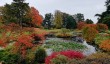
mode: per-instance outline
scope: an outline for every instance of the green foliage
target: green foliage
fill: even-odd
[[[67,50],[76,50],[81,51],[87,47],[83,45],[78,43],[72,42],[65,42],[61,41],[63,42],[59,41],[51,40],[52,41],[48,41],[44,47],[46,48],[50,48],[54,51],[58,51]]]
[[[110,30],[110,23],[109,19],[110,21],[110,16],[107,16],[103,18],[103,22],[102,23],[107,25]]]
[[[16,64],[17,63],[19,59],[19,55],[17,54],[9,53],[9,51],[5,50],[0,50],[0,61],[2,61],[6,64]]]
[[[97,45],[102,44],[100,43],[104,40],[106,40],[110,39],[110,35],[109,37],[106,33],[101,33],[103,34],[98,34],[95,39],[95,44]]]
[[[66,27],[68,21],[67,20],[67,16],[68,18],[69,14],[63,12],[63,17],[62,15],[63,21],[63,28],[67,28]]]
[[[56,34],[54,34],[58,37],[67,38],[68,37],[69,38],[73,36],[71,35],[73,35],[69,29],[63,28],[62,27],[61,31]]]
[[[86,24],[93,24],[93,21],[90,19],[86,19],[85,23],[86,21]]]
[[[68,16],[67,19],[68,22],[67,23],[66,28],[69,29],[75,29],[77,26],[77,24],[75,20],[72,16]]]
[[[99,18],[98,23],[102,23],[107,25],[110,30],[110,7],[109,3],[110,5],[110,0],[106,0],[105,4],[106,6],[106,11],[102,12],[102,14],[96,14],[96,16],[99,16],[98,20]]]
[[[77,22],[84,21],[84,15],[80,13],[78,13],[76,14],[76,18],[77,20],[76,19]]]
[[[46,52],[44,48],[41,47],[37,49],[35,55],[35,62],[42,63],[44,63],[45,62]]]
[[[59,55],[61,54],[57,55],[57,57],[53,58],[52,61],[53,64],[67,64],[69,60],[69,58],[63,55]]]
[[[62,12],[61,12],[58,10],[56,10],[54,16],[55,14],[54,21],[55,27],[59,29],[60,28],[62,27],[63,21],[62,16]]]
[[[30,8],[28,4],[29,3],[24,3],[24,0],[12,0],[14,1],[10,4],[6,4],[4,7],[3,12],[3,19],[5,22],[6,23],[11,23],[12,22],[17,23],[22,26],[23,25],[27,23],[29,21],[31,20],[28,20],[27,22],[26,18],[27,20],[26,15],[28,12]]]
[[[43,20],[43,24],[44,28],[45,28],[49,29],[53,27],[53,14],[49,13],[48,13],[46,14],[45,15],[45,19]]]

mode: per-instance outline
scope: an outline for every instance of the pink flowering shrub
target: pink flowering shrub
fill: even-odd
[[[66,51],[56,52],[53,53],[45,59],[45,64],[53,64],[51,61],[59,55],[63,55],[70,59],[70,60],[73,59],[82,59],[84,57],[82,53],[76,51],[70,50]]]

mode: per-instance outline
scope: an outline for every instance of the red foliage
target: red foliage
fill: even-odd
[[[34,39],[34,37],[38,37],[40,40],[44,40],[44,36],[41,34],[34,34],[36,33],[30,35],[33,37]]]
[[[87,24],[83,27],[90,27],[96,29],[97,29],[97,25],[95,24]]]
[[[51,60],[54,58],[58,57],[56,56],[60,54],[61,55],[63,55],[69,58],[70,59],[82,59],[84,57],[82,53],[70,50],[67,51],[55,52],[50,55],[52,56],[48,56],[45,60],[45,64],[52,64]]]
[[[5,24],[1,26],[0,27],[0,31],[2,31],[6,33],[9,32],[16,32],[14,31],[18,32],[16,31],[21,31],[21,28],[18,24],[12,23],[8,24]]]
[[[0,40],[0,47],[6,47],[6,42],[5,44],[3,40]]]
[[[42,21],[43,21],[42,17],[39,13],[38,10],[37,10],[33,7],[31,7],[31,11],[32,23],[34,25],[41,26]]]
[[[40,43],[43,43],[43,39],[44,41],[45,39],[46,34],[48,34],[46,31],[38,28],[34,28],[35,33],[31,34],[31,37],[35,39],[33,40],[35,40],[39,41],[40,39]]]
[[[108,30],[108,26],[105,24],[100,23],[98,24],[97,25],[97,30],[100,31],[104,31]]]
[[[85,22],[81,22],[83,21],[77,23],[77,27],[80,31],[85,25]]]
[[[13,45],[15,46],[14,51],[19,53],[24,57],[26,55],[26,51],[28,48],[32,48],[34,46],[32,42],[33,39],[31,39],[33,38],[27,35],[21,35],[17,40],[17,42]]]

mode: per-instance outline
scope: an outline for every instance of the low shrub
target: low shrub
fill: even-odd
[[[46,56],[46,52],[45,49],[40,47],[41,48],[38,48],[35,54],[35,62],[42,63],[46,62],[45,61]]]
[[[98,33],[99,32],[95,29],[91,27],[93,26],[89,27],[86,27],[84,28],[82,33],[84,38],[87,42],[92,42]]]
[[[79,60],[74,60],[69,63],[71,64],[109,64],[110,62],[110,55],[109,55],[105,53],[97,53],[93,54],[83,59]]]
[[[106,24],[102,24],[101,23],[97,24],[97,30],[100,32],[106,32],[104,31],[108,30],[108,26]]]
[[[82,28],[88,27],[93,28],[97,30],[97,25],[95,24],[87,24]]]
[[[9,53],[9,51],[7,50],[0,50],[0,61],[6,64],[17,64],[20,56],[17,54]]]
[[[53,62],[62,62],[63,63],[68,61],[62,61],[69,58],[69,59],[82,59],[84,57],[83,54],[79,52],[73,51],[72,50],[68,50],[68,51],[55,52],[53,53],[50,56],[46,57],[45,64],[55,64],[55,63],[52,63],[52,60]],[[60,59],[55,61],[55,58],[59,58],[58,56],[60,55],[64,55],[63,57],[64,57],[64,59],[63,58],[60,58]],[[66,56],[65,58],[64,56]],[[66,57],[68,57],[66,58]],[[61,56],[62,57],[62,56]]]
[[[5,44],[3,40],[0,40],[0,47],[6,47],[6,42]]]
[[[72,34],[68,33],[62,34],[64,33],[57,33],[56,36],[60,38],[67,38],[72,37]]]
[[[103,40],[107,40],[110,39],[110,38],[109,34],[103,33],[102,34],[98,34],[95,39],[95,44],[99,46],[102,42]]]
[[[79,30],[83,29],[84,25],[85,27],[85,22],[78,22],[77,27]]]
[[[63,28],[62,28],[60,32],[55,35],[58,37],[66,38],[64,37],[68,38],[66,37],[72,37],[72,34],[71,34],[69,29]]]
[[[52,63],[55,64],[67,64],[70,59],[67,57],[63,55],[57,55],[57,57],[52,59]]]
[[[102,43],[98,46],[103,50],[109,52],[110,52],[110,40],[109,39],[107,40],[102,41]]]
[[[41,41],[45,39],[45,37],[41,34],[37,34],[33,33],[34,34],[31,34],[32,39],[33,37],[33,44],[37,44],[44,43]]]

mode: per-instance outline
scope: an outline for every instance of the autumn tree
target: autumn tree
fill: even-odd
[[[31,14],[32,22],[31,23],[35,26],[39,26],[37,27],[41,26],[43,19],[41,15],[40,15],[38,10],[33,7],[31,7],[30,16]]]
[[[84,39],[88,42],[92,42],[98,33],[98,31],[94,28],[91,26],[88,26],[84,27],[82,32]]]
[[[62,14],[62,12],[58,10],[56,10],[54,16],[54,23],[56,28],[61,28],[63,23]]]

